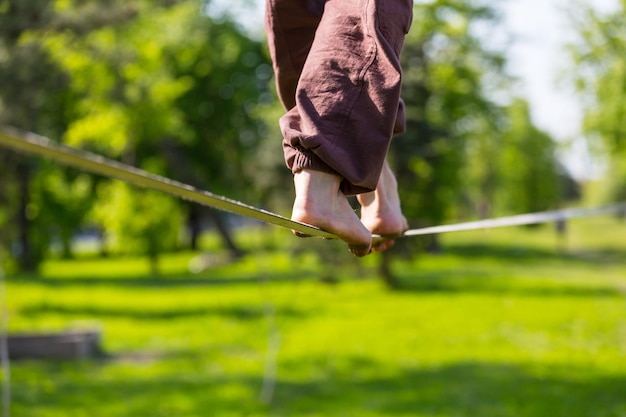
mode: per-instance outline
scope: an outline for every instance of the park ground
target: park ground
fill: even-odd
[[[238,238],[249,254],[233,264],[218,254],[207,258],[206,269],[198,272],[197,254],[180,252],[163,256],[160,276],[151,276],[146,259],[129,257],[101,259],[86,253],[73,260],[48,260],[37,275],[14,275],[6,278],[10,333],[96,327],[102,331],[104,357],[77,361],[16,360],[11,362],[11,417],[219,416],[420,417],[626,417],[626,223],[610,217],[570,221],[566,240],[558,239],[550,226],[460,233],[442,236],[442,253],[395,260],[391,269],[402,285],[398,290],[388,289],[376,275],[378,258],[352,259],[340,242],[295,239],[286,231],[265,228],[243,231]],[[315,254],[322,245],[324,252],[337,251],[330,265]],[[209,254],[220,246],[210,234],[202,243]]]

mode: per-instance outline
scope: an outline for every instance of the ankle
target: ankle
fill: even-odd
[[[309,202],[313,199],[317,201],[323,201],[331,198],[335,198],[339,192],[341,177],[321,171],[316,171],[308,169],[304,169],[294,174],[294,183],[296,195],[296,199],[305,202]]]

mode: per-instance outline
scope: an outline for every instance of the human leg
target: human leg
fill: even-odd
[[[293,172],[296,195],[292,219],[318,226],[334,233],[348,243],[352,252],[359,256],[369,253],[371,235],[354,214],[344,195],[374,190],[379,183],[388,189],[393,186],[396,195],[395,177],[392,184],[388,179],[385,157],[391,136],[403,129],[403,116],[399,110],[400,70],[398,55],[411,19],[411,0],[268,0],[267,29],[280,98],[288,111],[281,121],[286,162]],[[396,214],[380,217],[381,207],[390,205],[389,190],[371,198],[363,197],[365,214],[361,216],[368,228],[394,234],[407,228],[395,224],[382,225],[374,219],[398,223]]]
[[[296,106],[295,100],[297,84],[313,42],[315,34],[323,13],[325,0],[266,0],[265,27],[270,55],[272,59],[278,96],[287,111]]]
[[[283,144],[286,162],[294,173],[306,168],[332,173],[342,176],[341,188],[346,195],[372,191],[377,185],[391,137],[397,130],[401,75],[399,53],[411,19],[412,0],[328,0],[298,82],[295,93],[296,105],[282,117],[280,123],[284,138]]]
[[[283,106],[288,110],[295,108],[297,84],[314,40],[316,31],[322,16],[326,0],[266,0],[266,18],[265,22],[269,48],[273,63],[278,94]],[[322,228],[335,234],[347,243],[351,252],[358,256],[364,256],[370,252],[371,236],[368,230],[364,227],[344,196],[338,189],[342,178],[322,162],[318,160],[316,164],[308,164],[318,169],[314,170],[303,168],[294,173],[294,183],[296,194],[292,214],[292,219]]]

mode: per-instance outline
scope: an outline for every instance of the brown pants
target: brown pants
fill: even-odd
[[[372,191],[376,187],[392,135],[404,131],[404,110],[400,97],[401,81],[400,52],[411,23],[413,0],[266,0],[266,29],[270,51],[273,61],[279,97],[287,111],[280,120],[286,164],[295,173],[305,168],[336,174],[343,178],[341,189],[346,195]]]

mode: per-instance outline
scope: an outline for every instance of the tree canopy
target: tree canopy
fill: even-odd
[[[608,14],[599,13],[589,6],[581,5],[571,12],[572,22],[577,30],[578,38],[570,47],[572,62],[572,77],[585,107],[582,127],[591,149],[605,161],[607,166],[606,177],[608,181],[607,191],[604,198],[610,201],[626,200],[626,37],[623,29],[626,24],[626,2],[621,0],[617,10]]]
[[[263,40],[250,35],[226,15],[218,19],[208,15],[205,0],[109,0],[0,0],[0,123],[33,131],[232,198],[281,209],[288,206],[291,193],[284,190],[290,175],[283,162],[277,120],[282,110],[272,88],[272,72]],[[504,52],[490,47],[478,29],[500,26],[497,8],[487,1],[439,0],[415,4],[415,18],[402,55],[408,131],[393,140],[390,157],[398,177],[403,206],[413,226],[438,224],[451,219],[488,216],[492,213],[547,209],[560,204],[563,169],[557,160],[554,139],[533,125],[526,102],[518,98],[507,103],[494,100],[494,91],[508,89],[512,82],[506,72]],[[200,207],[43,161],[1,150],[0,159],[0,204],[1,248],[17,259],[22,269],[33,269],[48,254],[52,241],[60,241],[63,255],[71,257],[73,235],[87,228],[101,230],[108,251],[141,252],[150,256],[156,268],[158,252],[194,243],[207,220],[215,221],[232,253],[240,253],[221,217]],[[608,137],[620,126],[609,127],[608,120],[617,121],[620,114],[609,96],[600,100],[610,111],[588,116],[589,131]],[[598,68],[614,67],[611,77],[598,84],[581,78],[581,85],[608,85],[621,77],[618,48],[613,62],[597,53]],[[615,137],[614,150],[622,149],[623,141]]]

